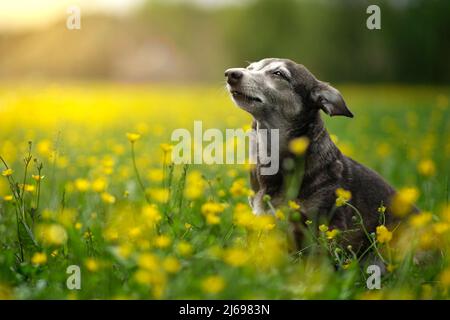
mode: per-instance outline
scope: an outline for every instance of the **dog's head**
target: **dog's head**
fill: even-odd
[[[251,64],[246,68],[237,68],[229,69],[224,73],[227,80],[227,87],[230,92],[235,103],[240,107],[251,114],[257,120],[271,118],[283,122],[291,123],[295,119],[302,119],[304,115],[309,115],[321,109],[330,116],[340,115],[350,117],[354,116],[347,107],[339,91],[326,83],[317,80],[313,74],[302,65],[286,59],[264,59]]]

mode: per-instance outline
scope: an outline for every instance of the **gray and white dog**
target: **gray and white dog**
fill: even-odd
[[[339,91],[328,84],[320,81],[304,66],[287,59],[264,59],[245,68],[233,68],[225,72],[227,87],[234,101],[238,106],[252,115],[254,119],[253,126],[256,131],[263,129],[279,129],[279,158],[281,163],[288,158],[294,158],[288,147],[290,140],[303,136],[309,138],[310,144],[305,154],[304,173],[298,192],[297,201],[301,207],[302,221],[309,219],[317,221],[317,218],[324,217],[333,212],[329,225],[331,229],[346,230],[344,242],[353,246],[355,251],[361,250],[369,244],[368,239],[354,219],[355,211],[346,205],[334,209],[336,197],[335,191],[338,187],[351,191],[352,197],[350,203],[360,211],[367,231],[374,232],[379,222],[378,208],[382,205],[388,206],[395,191],[380,175],[350,158],[344,156],[330,138],[320,114],[320,109],[330,116],[353,117]],[[282,167],[276,175],[261,175],[259,162],[251,172],[251,185],[256,195],[251,201],[251,205],[257,214],[268,211],[263,200],[264,195],[270,195],[273,205],[277,206],[285,203],[285,193],[284,182],[288,173]],[[386,212],[386,225],[393,225],[397,220],[391,215],[388,208]],[[301,228],[294,228],[296,239],[299,244],[302,238]]]

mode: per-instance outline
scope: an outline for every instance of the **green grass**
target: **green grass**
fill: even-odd
[[[450,130],[449,88],[378,86],[347,86],[339,87],[356,118],[326,118],[327,127],[343,152],[377,171],[397,188],[413,188],[419,192],[418,207],[432,214],[431,221],[413,222],[406,218],[403,233],[394,231],[394,239],[388,244],[373,244],[394,269],[382,277],[382,290],[367,291],[365,266],[359,263],[346,248],[340,248],[335,239],[330,240],[314,226],[310,227],[315,240],[304,254],[294,254],[290,249],[288,219],[295,219],[296,209],[285,207],[274,217],[257,218],[250,215],[247,199],[249,185],[247,166],[215,165],[172,166],[161,143],[170,143],[171,132],[177,128],[193,129],[193,120],[202,120],[204,128],[237,128],[250,124],[250,117],[233,106],[223,88],[178,88],[92,84],[86,85],[3,87],[0,91],[0,155],[14,172],[10,177],[0,176],[0,298],[35,299],[155,299],[213,298],[244,299],[265,298],[270,299],[447,298],[450,275],[448,258],[450,213],[445,210],[449,196]],[[81,290],[68,290],[66,268],[77,264],[81,269]],[[432,256],[421,265],[412,263],[412,255],[425,249]],[[137,132],[142,136],[134,143],[135,162],[126,132]],[[28,169],[23,160],[29,153],[28,141],[32,141]],[[31,177],[40,171],[44,178],[38,182]],[[134,165],[141,179],[139,184]]]

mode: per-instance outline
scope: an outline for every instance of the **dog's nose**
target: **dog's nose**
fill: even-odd
[[[239,80],[243,77],[243,73],[241,70],[235,69],[227,69],[225,73],[225,77],[227,77],[227,82],[231,85],[238,83]]]

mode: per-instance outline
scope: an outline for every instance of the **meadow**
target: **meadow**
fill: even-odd
[[[326,118],[327,127],[334,140],[343,152],[377,171],[399,190],[399,214],[413,202],[423,211],[417,216],[406,216],[401,229],[391,230],[382,227],[382,219],[376,233],[368,235],[372,240],[372,250],[386,260],[387,272],[381,277],[381,290],[368,290],[366,286],[367,273],[362,261],[348,248],[338,247],[339,233],[329,231],[325,223],[308,226],[312,240],[310,246],[298,251],[292,250],[289,237],[289,220],[298,220],[298,205],[290,203],[267,216],[254,217],[246,201],[249,194],[248,165],[173,165],[170,160],[172,130],[179,128],[192,130],[195,119],[203,121],[204,128],[249,128],[251,117],[234,106],[223,87],[126,85],[97,83],[83,84],[44,84],[16,85],[3,83],[0,89],[0,286],[0,299],[386,299],[448,299],[450,284],[450,264],[448,253],[450,242],[449,172],[450,168],[450,87],[394,86],[338,86],[356,118]],[[73,264],[81,269],[81,290],[70,290],[67,286],[67,268]],[[341,192],[335,205],[350,205],[352,196]],[[413,261],[416,252],[426,252],[427,258],[418,264]]]

